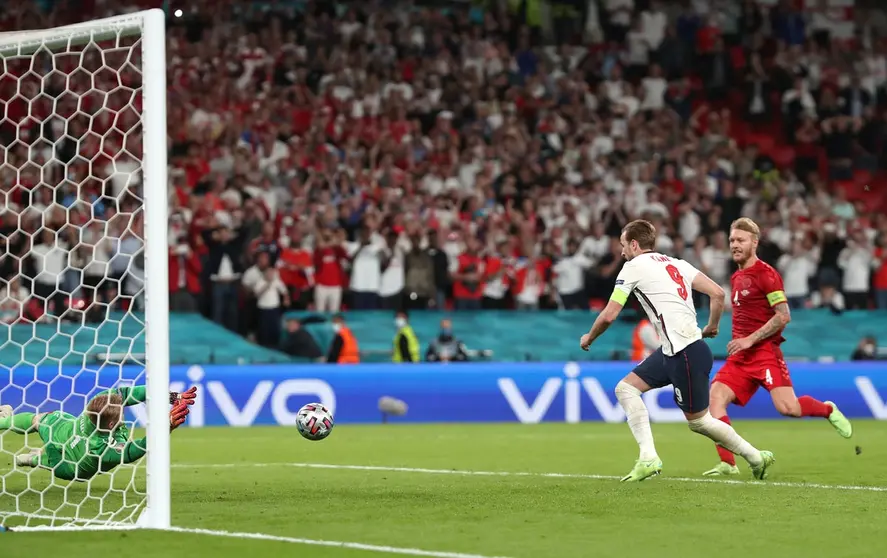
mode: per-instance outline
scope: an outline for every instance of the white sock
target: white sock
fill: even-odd
[[[628,425],[640,448],[639,460],[646,461],[658,458],[655,447],[647,409],[641,397],[641,391],[624,381],[620,381],[615,388],[615,394],[626,415]]]
[[[733,453],[742,456],[751,466],[758,466],[761,462],[760,452],[737,433],[731,426],[713,417],[708,412],[702,417],[687,422],[692,431],[702,434]]]

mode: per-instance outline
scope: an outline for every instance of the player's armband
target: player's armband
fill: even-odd
[[[623,290],[616,288],[611,295],[610,300],[618,303],[619,304],[624,306],[628,298],[628,294],[623,291]]]
[[[786,294],[782,290],[769,293],[766,297],[771,307],[781,303],[787,302]]]

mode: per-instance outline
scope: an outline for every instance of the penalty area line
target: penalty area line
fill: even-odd
[[[256,463],[243,462],[243,463],[172,464],[173,469],[212,469],[285,467],[317,469],[388,472],[440,475],[508,477],[522,477],[601,480],[621,480],[620,476],[591,474],[491,471],[399,467],[313,463]],[[848,485],[837,485],[814,483],[774,481],[747,481],[731,479],[722,479],[660,476],[655,479],[661,482],[671,482],[730,485],[735,486],[796,488],[847,491],[887,492],[887,487],[883,486]]]
[[[351,542],[309,539],[258,533],[236,532],[197,528],[171,527],[159,531],[178,533],[250,540],[255,540],[337,548],[380,553],[396,554],[429,558],[507,558],[501,557],[464,553],[426,550],[417,548],[399,547]],[[142,530],[134,525],[78,526],[62,526],[58,527],[46,526],[20,527],[14,528],[14,532],[29,533],[35,533],[102,531],[125,531]]]

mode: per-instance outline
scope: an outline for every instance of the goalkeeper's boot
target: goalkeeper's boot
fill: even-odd
[[[757,465],[751,467],[754,478],[758,480],[764,480],[768,474],[768,469],[774,465],[776,460],[772,452],[768,451],[760,451],[761,462]]]
[[[832,407],[832,411],[828,418],[828,420],[838,433],[845,438],[850,438],[852,435],[852,424],[832,401],[825,401],[824,403]]]
[[[726,476],[739,475],[740,473],[739,467],[722,461],[718,463],[718,465],[711,469],[704,472],[702,476]]]
[[[15,455],[15,465],[18,467],[28,467],[35,468],[39,466],[40,458],[43,452],[42,448],[23,454]]]
[[[13,407],[9,405],[0,405],[0,419],[7,418],[13,414]]]
[[[658,457],[653,459],[644,461],[640,460],[636,461],[634,466],[630,473],[622,478],[620,482],[641,482],[648,478],[661,474],[662,470],[662,462]]]

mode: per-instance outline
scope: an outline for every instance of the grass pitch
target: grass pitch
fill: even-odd
[[[0,534],[0,556],[131,557],[165,558],[172,552],[213,558],[305,555],[350,558],[413,555],[529,558],[750,556],[797,557],[884,557],[887,546],[887,423],[856,421],[854,439],[842,440],[825,421],[740,422],[735,426],[757,447],[774,451],[778,460],[768,481],[754,483],[746,466],[734,482],[705,481],[699,474],[717,462],[714,446],[682,425],[654,425],[657,447],[665,465],[663,476],[638,484],[621,484],[613,478],[627,473],[637,455],[636,446],[625,424],[337,426],[330,439],[317,443],[301,440],[294,428],[182,429],[173,433],[173,524],[180,527],[277,536],[282,540],[234,538],[185,532],[81,532]],[[23,491],[30,479],[32,491],[18,499],[19,508],[59,505],[65,488],[48,486],[47,472],[13,473],[10,453],[21,438],[6,434],[0,463],[6,495],[0,497],[0,514],[16,506],[9,494]],[[84,484],[68,486],[68,499],[95,506],[103,485],[95,483],[89,495]],[[297,539],[358,544],[353,547],[298,543]]]

